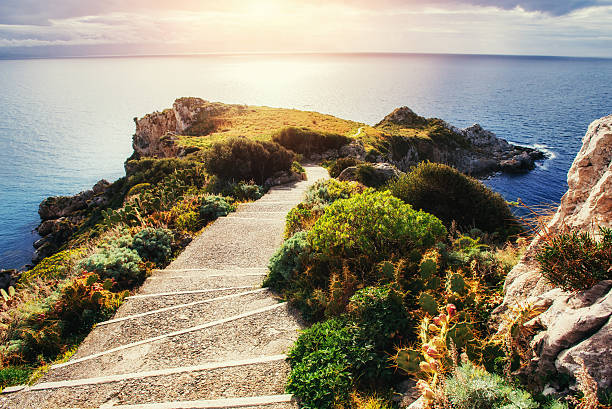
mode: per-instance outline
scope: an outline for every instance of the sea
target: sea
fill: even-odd
[[[612,113],[612,60],[604,59],[510,56],[392,54],[290,55],[250,55],[220,55],[0,60],[0,268],[18,268],[29,262],[33,252],[32,244],[38,237],[34,230],[40,221],[37,212],[39,201],[54,195],[71,195],[88,188],[102,178],[112,181],[122,176],[124,160],[132,153],[131,138],[135,128],[133,118],[170,107],[177,97],[196,96],[212,101],[312,110],[373,125],[395,108],[406,105],[422,116],[441,118],[461,128],[477,123],[513,143],[540,148],[548,155],[533,172],[519,175],[494,175],[483,181],[510,201],[520,199],[530,206],[556,204],[566,190],[566,176],[590,121]]]

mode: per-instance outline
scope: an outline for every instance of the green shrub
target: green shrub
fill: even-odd
[[[374,188],[378,188],[386,184],[388,180],[382,173],[378,171],[369,163],[357,165],[357,181],[368,187]]]
[[[23,366],[8,366],[0,369],[0,390],[6,387],[11,386],[25,384],[29,379],[33,369]]]
[[[85,259],[80,262],[79,266],[86,271],[98,274],[102,279],[110,278],[116,281],[120,286],[125,288],[141,282],[145,278],[146,272],[139,267],[142,260],[137,251],[126,247],[107,247],[101,249],[96,253]]]
[[[292,163],[291,170],[296,173],[301,174],[306,172],[303,166],[297,161],[295,161]]]
[[[77,260],[83,255],[83,250],[79,249],[67,250],[61,251],[51,256],[47,257],[30,270],[22,273],[19,279],[20,284],[26,284],[37,278],[45,280],[60,279],[67,277],[70,273]]]
[[[468,362],[457,368],[454,375],[446,380],[444,391],[453,408],[458,409],[534,409],[539,407],[532,399],[529,393],[515,388],[510,385],[497,375],[491,374],[484,370],[476,367],[472,364]]]
[[[308,231],[324,211],[316,209],[312,209],[302,203],[295,207],[290,210],[286,217],[285,237],[290,237],[299,232]]]
[[[265,180],[279,171],[289,171],[295,158],[293,153],[277,143],[264,141],[264,142],[251,140],[244,138],[233,138],[226,141],[216,143],[208,150],[204,154],[203,158],[206,168],[209,172],[227,180],[244,181],[252,180],[259,184],[263,184]]]
[[[403,302],[403,295],[390,285],[375,287],[368,287],[358,291],[351,297],[348,307],[349,316],[363,329],[363,336],[375,345],[378,350],[392,352],[393,344],[399,344],[403,336],[410,333],[414,325],[408,314]]]
[[[588,289],[602,280],[612,279],[612,229],[601,228],[601,240],[597,241],[587,232],[579,233],[575,232],[563,233],[547,237],[544,245],[539,248],[536,254],[536,259],[540,266],[542,274],[553,284],[567,291],[575,291]]]
[[[201,203],[199,211],[201,219],[202,219],[207,223],[216,220],[217,218],[227,216],[231,212],[235,210],[234,206],[230,204],[226,198],[219,196],[206,196],[201,199]]]
[[[344,157],[336,160],[328,169],[329,175],[333,178],[337,178],[341,174],[343,170],[349,167],[356,166],[363,162],[353,157]]]
[[[179,215],[176,220],[175,223],[176,228],[182,231],[195,232],[199,230],[202,226],[202,222],[200,219],[199,214],[194,211],[190,211]]]
[[[315,153],[319,154],[331,149],[337,149],[350,142],[350,138],[340,135],[318,131],[303,127],[299,128],[295,127],[288,127],[280,130],[271,137],[273,141],[297,153],[302,154],[307,156]]]
[[[323,208],[339,199],[347,199],[356,194],[363,192],[365,188],[356,182],[342,182],[335,179],[317,181],[317,182],[307,189],[303,203],[310,208]]]
[[[145,228],[137,233],[134,237],[132,246],[138,253],[138,254],[142,259],[156,263],[158,265],[162,265],[167,261],[171,254],[171,245],[173,237],[172,233],[169,229],[156,228]]]
[[[390,371],[387,367],[386,357],[376,353],[372,345],[365,341],[360,335],[360,331],[357,326],[349,324],[345,319],[335,318],[324,322],[315,324],[301,334],[288,356],[291,367],[291,371],[287,385],[287,391],[296,395],[301,401],[303,407],[322,409],[332,408],[348,402],[350,392],[358,385],[366,385],[376,383],[381,379],[381,370],[386,374]]]
[[[388,192],[368,192],[346,199],[338,200],[331,204],[309,232],[309,237],[314,251],[319,252],[330,258],[348,259],[355,258],[365,259],[371,265],[390,258],[408,255],[414,249],[430,247],[446,237],[446,229],[436,217],[422,211],[416,211],[409,205],[403,203]]]
[[[499,194],[492,191],[479,181],[464,174],[446,165],[427,162],[422,162],[413,171],[389,183],[389,187],[393,195],[412,205],[416,209],[422,210],[437,216],[448,228],[454,220],[460,229],[465,230],[475,227],[483,231],[492,233],[497,232],[504,236],[521,231],[506,202]]]
[[[251,201],[256,200],[262,197],[264,193],[262,187],[251,182],[246,182],[240,181],[237,183],[222,179],[216,176],[210,178],[208,186],[206,187],[206,191],[211,194],[232,197],[239,201]]]
[[[294,235],[285,241],[279,250],[274,254],[269,263],[269,273],[263,285],[269,287],[278,291],[286,287],[289,282],[294,279],[296,274],[302,273],[309,250],[309,245],[306,238],[307,234],[304,232],[299,232]]]

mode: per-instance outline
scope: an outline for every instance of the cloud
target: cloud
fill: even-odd
[[[41,55],[160,54],[166,53],[299,51],[350,52],[364,51],[572,55],[611,55],[609,40],[612,36],[612,5],[606,6],[602,0],[578,1],[568,0],[555,2],[543,0],[469,0],[433,0],[378,0],[375,7],[372,1],[360,0],[178,0],[171,1],[145,0],[102,0],[95,2],[80,0],[47,0],[42,7],[39,0],[0,0],[0,54]]]
[[[198,12],[207,11],[224,11],[239,10],[248,7],[255,8],[262,0],[176,0],[172,1],[162,0],[60,0],[1,0],[0,5],[0,24],[48,25],[53,20],[105,14],[118,12],[129,13],[152,13],[169,10]],[[512,9],[518,7],[528,11],[538,11],[557,16],[564,15],[573,11],[589,7],[612,4],[612,0],[379,0],[375,2],[368,0],[284,0],[288,3],[308,5],[312,4],[317,5],[333,3],[351,7],[364,8],[374,10],[393,10],[409,8],[423,8],[429,6],[448,6],[467,5],[490,6],[505,9]]]

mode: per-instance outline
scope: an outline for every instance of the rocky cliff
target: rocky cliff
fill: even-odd
[[[457,128],[439,119],[433,118],[427,119],[415,114],[409,107],[402,107],[395,110],[378,123],[375,127],[395,136],[392,140],[391,148],[395,151],[387,160],[403,171],[424,160],[448,164],[465,173],[476,175],[484,175],[499,171],[512,173],[525,172],[534,168],[536,160],[545,158],[543,153],[535,149],[513,145],[477,124],[464,129]]]
[[[189,128],[197,122],[206,121],[203,117],[210,112],[218,112],[220,104],[210,103],[200,98],[187,97],[177,99],[173,104],[172,108],[146,115],[140,119],[135,119],[136,131],[133,137],[133,145],[134,153],[130,159],[137,159],[141,157],[155,157],[162,158],[182,156],[189,152],[188,148],[181,147],[177,143],[179,134],[189,134]]]
[[[540,273],[534,256],[543,236],[535,237],[523,258],[508,275],[505,284],[505,296],[503,304],[495,311],[494,317],[498,323],[505,314],[518,304],[535,306],[545,311],[526,325],[535,333],[531,343],[533,355],[529,368],[525,368],[525,372],[536,372],[542,375],[560,373],[573,375],[579,367],[578,361],[582,360],[602,388],[610,388],[612,384],[612,355],[609,350],[612,343],[612,325],[610,318],[612,311],[612,280],[603,281],[589,290],[577,293],[568,293],[552,287]],[[612,114],[592,123],[583,139],[583,145],[568,173],[568,189],[554,215],[544,230],[551,233],[567,230],[587,231],[597,235],[599,227],[612,227]]]

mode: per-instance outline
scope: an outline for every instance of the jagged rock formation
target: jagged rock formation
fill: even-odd
[[[589,290],[574,294],[553,288],[540,273],[534,257],[542,236],[536,236],[520,263],[510,272],[506,279],[504,303],[494,312],[495,322],[499,322],[503,314],[519,303],[537,306],[545,311],[527,324],[536,334],[531,344],[534,354],[529,370],[543,375],[558,372],[571,375],[579,368],[579,361],[583,359],[589,371],[603,389],[612,386],[612,355],[609,351],[612,343],[612,325],[610,318],[612,311],[612,280],[604,281]],[[597,234],[597,227],[612,227],[612,114],[592,123],[583,139],[583,145],[568,173],[568,190],[562,199],[558,209],[546,228],[551,234],[566,229],[587,231]]]
[[[96,206],[103,206],[109,202],[110,198],[105,195],[110,183],[103,179],[95,184],[92,189],[81,192],[73,196],[59,196],[46,198],[40,203],[38,212],[42,221],[36,230],[42,238],[38,240],[34,243],[35,251],[32,261],[36,263],[56,252],[70,237],[85,218],[84,212],[89,208]]]
[[[498,171],[514,173],[525,172],[534,168],[536,160],[545,158],[543,153],[535,149],[512,145],[505,140],[497,137],[494,133],[483,129],[478,123],[464,129],[459,129],[439,119],[427,119],[420,116],[407,107],[402,107],[395,110],[378,123],[375,127],[393,135],[404,135],[406,130],[415,131],[422,131],[424,135],[415,134],[412,138],[392,138],[392,156],[386,159],[404,171],[424,160],[448,164],[465,173],[476,175],[483,175]]]
[[[207,122],[206,117],[212,114],[217,114],[233,106],[216,103],[211,103],[200,98],[187,97],[177,99],[173,104],[172,108],[146,115],[140,119],[135,118],[136,131],[133,137],[133,145],[134,153],[130,159],[137,159],[143,157],[154,157],[163,158],[183,156],[197,149],[190,147],[183,147],[177,144],[178,135],[191,135],[190,128],[197,123],[199,127],[194,134],[205,135],[214,129],[213,124]]]

